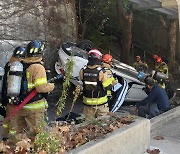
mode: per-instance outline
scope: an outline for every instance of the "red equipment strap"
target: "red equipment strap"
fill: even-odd
[[[21,104],[16,107],[15,110],[12,111],[9,116],[6,117],[3,121],[1,125],[2,125],[8,121],[9,121],[10,118],[14,116],[18,111],[19,113],[19,110],[33,98],[35,97],[35,96],[38,92],[37,93],[36,89],[35,89],[31,91],[27,97],[23,100]]]

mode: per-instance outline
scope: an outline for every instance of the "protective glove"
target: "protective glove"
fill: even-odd
[[[62,74],[58,74],[58,75],[54,77],[47,81],[50,83],[55,81],[56,80],[64,78],[63,77],[63,75]]]
[[[115,79],[112,83],[113,86],[117,84],[119,82],[118,79]]]
[[[116,73],[113,73],[113,77],[116,78],[117,78],[117,77]]]

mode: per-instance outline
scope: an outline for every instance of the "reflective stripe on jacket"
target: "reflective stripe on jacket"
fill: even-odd
[[[105,80],[107,81],[102,83],[105,90],[107,90],[107,96],[111,96],[111,90],[113,86],[113,83],[115,80],[113,76],[113,75],[112,71],[108,68],[104,67],[105,71],[107,72],[108,78],[109,79]]]
[[[94,65],[92,66],[88,66],[83,69],[81,69],[80,73],[80,77],[83,82],[83,100],[84,104],[89,105],[98,105],[105,104],[107,101],[107,91],[104,89],[103,84],[107,85],[106,84],[108,78],[107,77],[107,73],[105,72],[103,72],[102,68],[98,65]]]
[[[30,91],[34,88],[36,89],[38,93],[46,93],[51,92],[54,88],[54,84],[50,83],[47,83],[47,81],[46,72],[44,66],[41,64],[40,63],[41,62],[42,58],[33,57],[31,58],[24,59],[24,63],[31,64],[26,70],[26,74],[28,85],[28,91]],[[31,110],[38,109],[47,108],[47,106],[48,106],[46,101],[45,98],[41,99],[31,103],[25,105],[25,106],[22,108]],[[36,62],[40,62],[38,63],[34,63]]]
[[[112,95],[111,92],[113,86],[118,83],[118,80],[114,78],[113,73],[111,70],[111,65],[108,63],[103,62],[102,65],[102,66],[107,73],[108,78],[106,82],[102,84],[104,85],[102,86],[104,87],[106,91],[107,89],[107,95],[110,96]]]
[[[15,129],[11,129],[10,131],[9,129],[9,134],[15,136],[16,134],[16,130]]]
[[[166,74],[168,77],[168,67],[166,63],[164,62],[163,62],[159,64],[157,63],[156,62],[155,69],[156,71]]]
[[[6,123],[1,126],[5,129],[10,127],[9,126],[7,123]]]
[[[107,65],[104,65],[104,69],[107,73],[108,78],[104,83],[103,81],[103,86],[105,89],[106,90],[111,90],[113,86],[114,81],[115,83],[115,78],[113,76],[113,72],[109,69],[111,68],[105,67]]]
[[[5,123],[2,125],[3,129],[8,129],[9,130],[9,134],[12,135],[16,135],[16,130],[12,128],[9,129],[9,124],[7,123]]]
[[[98,98],[88,98],[84,96],[83,95],[83,100],[84,104],[89,105],[101,105],[105,104],[108,100],[107,96],[102,97]]]
[[[37,103],[32,103],[28,104],[23,107],[25,109],[32,110],[44,108],[44,109],[48,108],[48,104],[46,100],[44,98],[44,101],[36,102]]]
[[[168,67],[166,63],[164,62],[163,62],[159,64],[157,63],[156,62],[155,69],[158,73],[159,72],[164,73],[168,78]],[[166,84],[160,81],[159,83],[162,88],[165,89],[166,85]]]

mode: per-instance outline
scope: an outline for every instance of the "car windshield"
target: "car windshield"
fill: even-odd
[[[88,59],[88,55],[87,51],[85,51],[75,46],[75,44],[69,43],[70,42],[62,44],[62,48],[65,53],[70,56],[76,56],[81,57],[85,59]]]

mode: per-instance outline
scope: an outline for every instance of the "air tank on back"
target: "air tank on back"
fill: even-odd
[[[23,64],[20,62],[13,62],[10,67],[9,76],[8,74],[7,81],[7,95],[11,97],[15,97],[19,95],[20,93],[21,87],[21,83],[23,72]]]
[[[153,80],[154,79],[158,81],[164,80],[162,81],[164,81],[168,79],[168,76],[166,74],[159,72],[153,70],[152,73]]]

